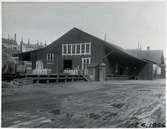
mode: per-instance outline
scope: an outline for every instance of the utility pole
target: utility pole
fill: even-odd
[[[104,39],[106,42],[106,31],[104,35]]]
[[[23,46],[23,38],[22,36],[20,43],[20,51],[22,54]]]
[[[15,43],[16,41],[16,34],[15,32],[14,37]]]

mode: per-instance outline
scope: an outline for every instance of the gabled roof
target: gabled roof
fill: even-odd
[[[69,31],[63,35],[63,36],[72,31],[78,31],[78,33],[83,33],[92,37],[97,38],[95,39],[99,40],[105,44],[103,45],[105,45],[112,49],[113,48],[114,48],[118,51],[125,54],[126,55],[139,61],[144,62],[145,62],[143,59],[135,55],[131,54],[124,49],[112,43],[106,41],[93,35],[79,29],[75,27]],[[50,45],[55,42],[58,40],[55,40],[55,41],[50,44]]]
[[[44,48],[31,51],[23,53],[19,53],[23,55],[26,54],[33,52],[35,52],[41,50],[47,49],[49,47],[53,47],[51,46],[55,44],[60,42],[58,42],[59,39],[64,37],[66,35],[70,33],[76,32],[78,33],[82,33],[89,36],[90,37],[92,37],[102,42],[103,43],[105,43],[103,44],[112,50],[113,48],[115,52],[120,53],[124,55],[125,55],[125,56],[138,61],[142,63],[146,63],[146,61],[145,61],[140,57],[135,55],[128,52],[124,49],[112,43],[110,43],[93,35],[90,34],[79,29],[74,27],[75,28],[73,28],[67,32],[59,38],[58,39],[54,41],[50,44]]]
[[[157,64],[161,64],[164,63],[163,50],[145,50],[131,49],[132,50],[127,50],[128,52],[134,54],[139,57],[145,60],[153,62]]]

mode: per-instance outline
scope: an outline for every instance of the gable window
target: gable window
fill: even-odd
[[[71,55],[69,56],[76,55],[90,55],[91,53],[91,43],[74,43],[72,44],[62,44],[62,55]]]
[[[86,44],[86,53],[90,53],[90,46],[91,48],[90,44]]]
[[[71,54],[71,44],[68,44],[68,54]]]
[[[48,64],[52,64],[54,60],[54,53],[47,53],[47,62]]]
[[[81,44],[81,52],[82,54],[85,53],[85,44]]]
[[[72,44],[72,54],[75,54],[75,44]]]
[[[80,54],[80,44],[77,44],[77,49],[76,53],[79,54]]]
[[[62,44],[62,53],[63,55],[67,54],[67,45],[66,44]]]

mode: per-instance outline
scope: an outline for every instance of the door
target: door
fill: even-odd
[[[87,58],[82,58],[82,70],[86,76],[87,72],[88,74],[87,65],[91,63],[91,58],[89,57]]]
[[[72,69],[72,60],[64,60],[64,70],[67,69]]]

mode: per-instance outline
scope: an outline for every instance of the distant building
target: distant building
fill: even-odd
[[[20,52],[19,51],[19,46],[16,41],[17,40],[11,39],[2,38],[2,49],[5,48],[9,50],[11,54],[16,53]]]
[[[28,52],[34,50],[40,49],[44,47],[44,44],[43,46],[41,42],[39,45],[39,42],[33,44],[32,42],[31,44],[29,39],[27,43],[23,42],[23,40],[21,40],[20,43],[19,47],[20,51],[20,53],[24,52]],[[32,71],[32,62],[30,61],[20,61],[18,67],[16,68],[21,69],[22,72],[22,67],[26,67],[25,68],[26,73],[31,73]],[[19,71],[18,69],[17,71]]]
[[[9,65],[9,62],[15,65],[15,64],[17,65],[17,69],[19,69],[16,71],[24,71],[21,69],[26,69],[26,72],[29,73],[31,72],[32,68],[32,62],[30,61],[22,61],[18,59],[18,56],[12,56],[15,55],[18,53],[30,51],[42,48],[45,46],[41,44],[43,43],[41,43],[39,44],[38,42],[34,44],[30,43],[29,39],[28,42],[29,43],[24,43],[23,40],[22,40],[19,45],[16,40],[16,35],[15,33],[14,38],[10,38],[8,34],[8,38],[2,38],[2,55],[3,69],[3,73],[8,73],[5,71],[8,71],[7,67],[5,66]],[[45,43],[46,45],[46,42]]]
[[[26,43],[22,41],[20,43],[20,50],[21,52],[25,52],[34,50],[39,49],[44,47],[45,46],[41,43],[39,44],[38,42],[33,44],[34,43],[30,43],[29,39],[27,43]]]
[[[78,73],[75,71],[79,71],[82,73],[91,65],[94,67],[99,66],[99,64],[105,64],[106,72],[106,77],[116,78],[127,77],[130,79],[154,79],[154,75],[155,71],[160,74],[160,77],[164,77],[164,70],[165,65],[164,61],[163,52],[160,52],[156,58],[159,58],[158,61],[152,59],[154,56],[151,51],[145,51],[150,54],[150,59],[138,55],[128,51],[118,46],[101,39],[85,32],[76,28],[73,28],[58,39],[53,42],[49,45],[47,47],[19,54],[20,59],[25,60],[32,61],[32,69],[37,69],[37,62],[41,63],[44,69],[47,69],[51,71],[51,73],[58,73],[56,74],[65,73]],[[97,71],[90,71],[89,76],[93,75]]]
[[[16,35],[15,33],[14,38],[9,38],[9,35],[8,38],[2,38],[2,73],[8,73],[12,74],[15,70],[15,64],[19,61],[18,58],[19,57],[13,57],[13,53],[14,54],[21,52],[19,51],[19,47],[16,41]]]
[[[166,73],[164,72],[166,71],[164,57],[163,50],[150,50],[150,49],[149,45],[146,50],[136,49],[134,49],[126,50],[132,54],[134,54],[139,57],[148,62],[152,64],[152,78],[165,78]]]
[[[20,44],[17,43],[16,39],[16,35],[15,33],[14,38],[8,38],[10,37],[6,38],[2,38],[2,47],[6,48],[7,49],[13,54],[17,53],[22,52],[30,51],[38,49],[45,47],[46,43],[44,44],[41,43],[43,42],[38,43],[40,42],[34,43],[30,43],[29,39],[27,43],[23,42],[23,40],[20,41]]]

